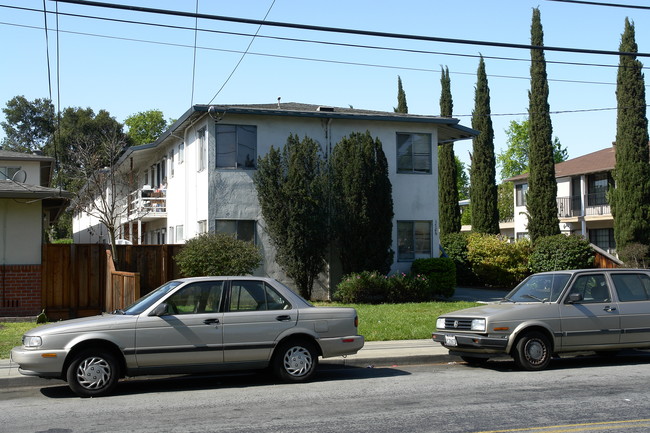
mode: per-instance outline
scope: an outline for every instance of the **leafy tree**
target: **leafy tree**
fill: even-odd
[[[439,190],[438,188],[440,229],[441,234],[447,233],[460,232],[461,225],[460,216],[458,185],[458,169],[453,147],[453,142],[443,143],[438,147],[438,164]],[[451,92],[449,72],[448,68],[442,69],[441,84],[442,89],[440,100],[440,105],[441,117],[452,117],[453,104]]]
[[[2,109],[6,119],[0,124],[5,132],[6,138],[3,140],[2,147],[6,150],[28,153],[41,150],[50,139],[55,130],[55,110],[53,105],[49,99],[36,99],[33,101],[29,101],[23,96],[16,96],[7,102],[6,107]]]
[[[497,186],[498,192],[498,203],[499,221],[512,221],[514,217],[514,190],[513,186],[511,182],[503,182]]]
[[[614,217],[614,232],[617,249],[623,249],[630,243],[650,244],[650,172],[648,142],[648,124],[646,116],[646,104],[644,78],[642,70],[642,63],[632,55],[620,55],[617,82],[617,127],[615,153],[616,161],[614,176],[616,187],[610,191],[612,210]],[[629,53],[638,53],[634,25],[626,19],[624,32],[622,36],[619,51]]]
[[[147,110],[149,111],[140,112],[127,117],[124,123],[129,128],[127,133],[131,138],[134,145],[141,145],[154,142],[168,127],[168,122],[164,119],[162,111],[158,110]]]
[[[408,108],[406,99],[406,95],[403,89],[401,78],[402,77],[398,76],[398,93],[397,97],[398,101],[398,106],[395,108],[394,106],[394,112],[407,114],[408,112]]]
[[[231,234],[217,233],[204,233],[187,241],[180,252],[173,257],[176,262],[182,275],[186,277],[207,276],[243,275],[250,274],[262,261],[262,256],[258,248],[252,243],[236,239]]]
[[[533,48],[531,52],[531,89],[529,93],[529,123],[530,129],[529,166],[530,170],[528,196],[527,194],[528,231],[533,244],[540,237],[555,235],[560,233],[556,199],[557,193],[553,152],[552,135],[552,129],[548,99],[549,92],[545,59],[543,49]],[[531,45],[535,47],[543,47],[543,33],[539,9],[534,8],[531,29]]]
[[[475,90],[475,107],[472,114],[472,128],[481,131],[479,135],[473,139],[473,149],[470,172],[470,199],[472,222],[472,230],[479,233],[499,234],[498,198],[495,177],[494,133],[491,118],[489,89],[484,60],[481,55],[477,76],[477,84]]]
[[[530,125],[528,119],[519,122],[517,121],[511,121],[506,133],[508,146],[507,149],[497,155],[497,162],[501,169],[501,179],[507,179],[525,173],[529,172]],[[554,136],[553,145],[553,159],[555,164],[568,160],[568,152],[567,148],[562,146],[558,138]]]
[[[368,130],[365,134],[353,133],[336,144],[331,157],[332,189],[333,227],[338,243],[343,274],[365,271],[377,271],[387,274],[393,261],[392,240],[392,228],[393,211],[392,188],[388,173],[388,163],[379,139],[373,139]]]
[[[465,164],[456,155],[455,158],[457,169],[457,184],[458,196],[459,200],[464,200],[469,198],[469,177],[465,169]]]
[[[320,148],[317,142],[306,136],[301,142],[297,136],[290,135],[282,151],[272,147],[266,156],[259,158],[254,180],[260,205],[270,238],[277,251],[276,261],[294,281],[301,295],[310,299],[314,282],[318,275],[325,267],[327,251],[329,243],[327,171],[323,160],[320,156]]]

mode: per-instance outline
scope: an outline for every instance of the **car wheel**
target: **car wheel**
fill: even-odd
[[[305,340],[291,340],[281,344],[276,350],[273,360],[272,369],[275,375],[284,382],[301,382],[309,380],[315,372],[318,362],[318,355],[315,347],[312,342]]]
[[[472,366],[476,366],[486,364],[489,358],[485,357],[485,358],[481,357],[465,356],[461,356],[461,359],[468,364]]]
[[[117,384],[119,373],[119,368],[118,363],[114,356],[105,351],[96,349],[94,350],[85,350],[76,355],[68,367],[66,376],[68,384],[74,393],[82,397],[92,397],[105,395],[111,392]]]
[[[513,354],[514,361],[517,366],[522,369],[532,371],[545,369],[550,362],[552,354],[551,344],[546,336],[539,332],[529,332],[520,337],[516,344]]]

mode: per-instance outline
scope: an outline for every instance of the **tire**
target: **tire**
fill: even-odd
[[[537,371],[545,369],[549,365],[552,355],[552,348],[549,339],[542,333],[533,331],[522,335],[518,340],[512,354],[516,365],[521,369],[531,371]]]
[[[66,374],[67,381],[69,386],[74,393],[82,397],[93,397],[102,396],[110,393],[114,389],[117,384],[119,376],[119,365],[115,357],[110,353],[100,349],[88,349],[77,354],[69,365]]]
[[[318,362],[318,353],[313,342],[306,340],[290,340],[280,344],[277,348],[272,361],[272,370],[276,377],[282,381],[288,383],[303,382],[310,380],[315,373]]]
[[[484,365],[490,359],[488,358],[468,356],[463,355],[461,358],[462,360],[471,366],[477,366]]]

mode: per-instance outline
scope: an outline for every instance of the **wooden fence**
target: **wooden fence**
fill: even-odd
[[[41,302],[50,320],[55,320],[94,315],[106,311],[122,308],[140,296],[148,293],[165,282],[179,277],[178,269],[173,260],[173,256],[180,251],[183,245],[156,245],[134,246],[122,245],[116,246],[117,266],[111,275],[105,245],[91,244],[75,244],[69,245],[47,244],[42,247],[42,287]],[[139,274],[138,287],[134,283],[134,272]]]

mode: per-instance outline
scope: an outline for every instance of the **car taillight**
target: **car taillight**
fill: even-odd
[[[358,316],[355,316],[354,322],[354,326],[358,328],[358,322],[359,324]]]

